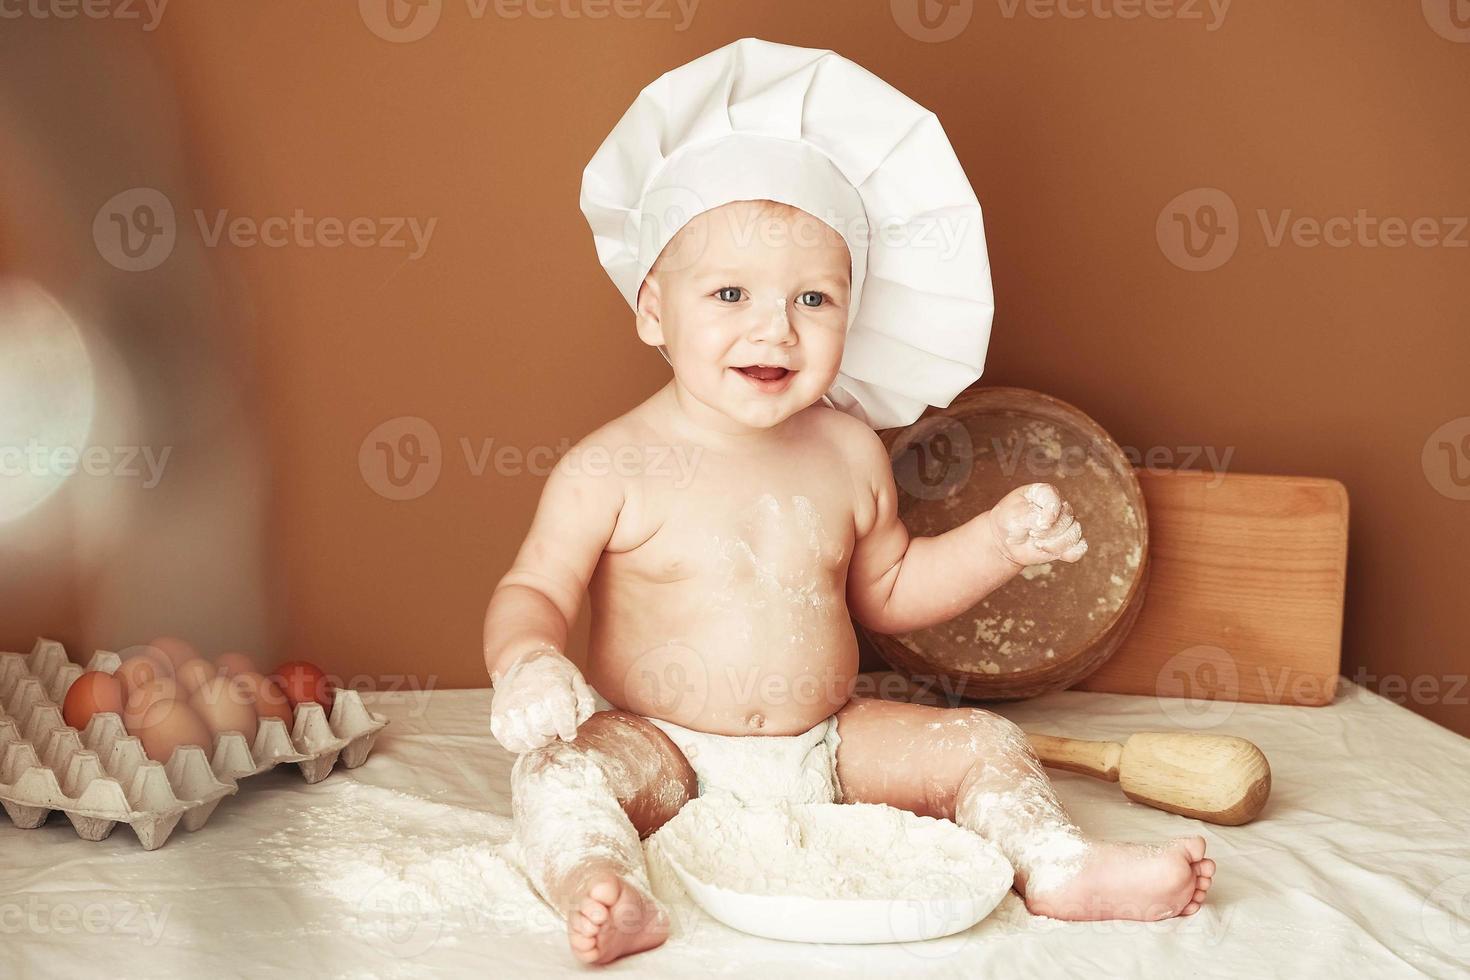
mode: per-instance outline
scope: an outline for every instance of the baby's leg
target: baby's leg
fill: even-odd
[[[1158,919],[1195,913],[1203,901],[1215,869],[1214,861],[1204,858],[1205,841],[1196,835],[1151,845],[1096,840],[1083,833],[1067,816],[1021,730],[992,712],[971,708],[952,709],[856,698],[839,712],[837,767],[845,802],[880,802],[928,816],[948,818],[986,838],[1005,854],[1016,870],[1016,885],[1031,912],[1061,919]]]
[[[696,777],[680,750],[658,729],[640,717],[623,711],[598,712],[580,726],[574,742],[556,741],[518,757],[512,771],[512,801],[516,832],[532,882],[543,898],[567,917],[569,940],[573,953],[585,963],[603,963],[656,946],[668,938],[668,914],[651,896],[640,840],[668,821],[697,791]]]

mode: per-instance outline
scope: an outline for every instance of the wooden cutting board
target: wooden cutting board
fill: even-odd
[[[1149,519],[1151,576],[1145,601],[1130,632],[1107,663],[1073,687],[1082,690],[1175,697],[1309,705],[1331,703],[1339,674],[1348,527],[1348,494],[1341,482],[1321,478],[1138,469]]]

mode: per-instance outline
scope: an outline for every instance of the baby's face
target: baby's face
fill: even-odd
[[[646,343],[665,345],[678,385],[700,402],[748,428],[770,428],[820,399],[835,379],[842,357],[849,312],[851,259],[845,241],[830,226],[803,211],[765,202],[737,202],[702,213],[683,227],[665,249],[639,295],[639,334]]]

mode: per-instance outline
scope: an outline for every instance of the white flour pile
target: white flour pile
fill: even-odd
[[[268,884],[298,909],[301,935],[347,932],[408,965],[429,949],[515,934],[564,934],[565,922],[536,895],[521,870],[508,816],[464,810],[384,788],[344,781],[291,814],[248,855]],[[741,809],[732,799],[718,794],[691,801],[676,818],[643,843],[652,891],[670,913],[672,945],[719,943],[730,932],[697,908],[669,863],[669,851],[701,879],[755,894],[783,894],[835,898],[966,898],[989,889],[983,843],[951,824],[875,805],[776,805]],[[285,898],[286,890],[302,892],[300,901]],[[1009,866],[996,857],[1009,885]]]
[[[289,881],[336,902],[320,909],[323,920],[401,955],[412,955],[416,947],[451,942],[456,934],[562,931],[565,923],[536,896],[505,845],[512,831],[510,818],[447,806],[387,789],[345,781],[291,814],[288,822],[261,840],[249,859]],[[304,932],[321,926],[303,921]]]
[[[723,795],[702,797],[690,803],[654,837],[660,846],[691,875],[705,882],[744,894],[799,896],[821,899],[966,899],[1009,887],[1013,873],[1007,862],[977,837],[949,823],[874,804],[776,804],[745,807]]]

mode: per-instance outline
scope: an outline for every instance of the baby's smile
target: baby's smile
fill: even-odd
[[[770,394],[778,394],[786,390],[797,372],[781,366],[761,365],[752,365],[731,369],[742,376],[759,392]]]

